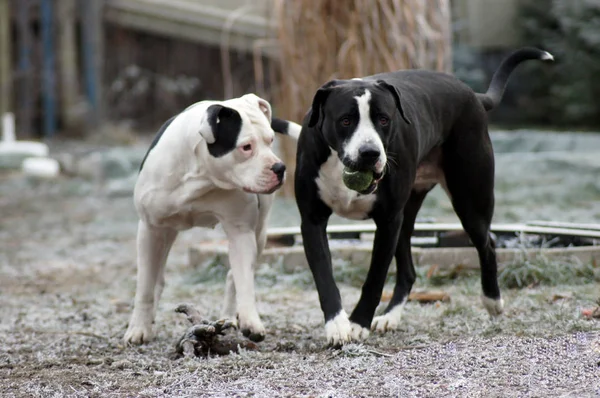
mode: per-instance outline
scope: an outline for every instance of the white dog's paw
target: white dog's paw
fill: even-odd
[[[150,322],[150,324],[139,324],[130,323],[130,324],[124,336],[123,340],[125,344],[130,344],[139,345],[150,342],[153,338],[152,326]]]
[[[383,333],[390,331],[397,330],[399,327],[402,316],[404,303],[401,303],[388,312],[382,315],[375,317],[372,322],[371,326],[371,330],[376,332]]]
[[[259,317],[257,313],[253,316],[249,316],[238,313],[237,320],[237,324],[243,335],[251,340],[255,342],[259,342],[264,340],[266,335],[266,330]]]
[[[504,302],[502,298],[495,299],[484,296],[482,296],[482,302],[484,306],[488,312],[491,316],[497,316],[503,313],[504,307]]]

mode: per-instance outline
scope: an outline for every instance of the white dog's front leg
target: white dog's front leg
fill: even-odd
[[[137,284],[133,312],[123,340],[127,343],[140,344],[150,341],[152,337],[152,324],[154,320],[156,308],[164,283],[163,273],[168,254],[177,234],[175,230],[152,227],[140,220],[138,227],[137,242],[138,259],[137,264]]]
[[[262,195],[259,197],[261,214],[259,216],[260,221],[256,229],[257,251],[256,258],[260,257],[261,254],[265,247],[267,239],[266,228],[266,224],[268,213],[270,209],[272,201],[272,196]],[[233,275],[233,271],[229,270],[227,274],[225,286],[225,295],[223,308],[221,313],[221,317],[230,319],[236,317],[236,290]],[[254,260],[253,267],[255,270],[256,264],[256,260]]]
[[[225,292],[224,305],[221,314],[221,318],[231,319],[235,319],[236,313],[236,294],[235,285],[233,277],[233,271],[230,269],[227,274],[225,285]]]
[[[255,341],[262,341],[266,334],[265,329],[261,321],[256,308],[254,284],[254,265],[257,255],[257,244],[255,232],[251,230],[242,231],[236,228],[225,228],[229,241],[229,261],[235,289],[232,293],[235,295],[237,311],[238,323],[240,329],[244,335]]]

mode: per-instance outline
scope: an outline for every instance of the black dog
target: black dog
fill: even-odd
[[[487,94],[478,94],[452,75],[422,70],[410,70],[379,74],[359,79],[329,81],[316,92],[311,109],[304,118],[298,145],[295,191],[302,222],[301,226],[305,253],[315,281],[326,322],[325,326],[328,343],[336,345],[368,337],[370,329],[382,332],[399,327],[402,310],[415,280],[415,273],[410,248],[410,240],[417,213],[428,192],[439,182],[447,193],[462,224],[479,254],[484,305],[491,315],[502,313],[503,303],[498,285],[495,249],[489,233],[494,207],[494,155],[488,131],[486,112],[499,104],[510,74],[518,64],[529,59],[554,60],[548,52],[526,47],[505,58],[493,78]],[[373,219],[377,227],[370,266],[360,299],[349,318],[343,309],[339,291],[334,280],[326,228],[331,212],[350,219]],[[342,182],[343,167],[375,173],[372,184],[361,193],[348,189]],[[383,315],[373,318],[380,299],[389,266],[395,255],[397,266],[397,279],[392,299]],[[280,131],[292,128],[280,120],[274,120],[273,129]]]

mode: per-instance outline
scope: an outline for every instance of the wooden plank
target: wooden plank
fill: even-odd
[[[596,238],[600,238],[600,230],[592,228],[588,229],[582,228],[586,225],[580,224],[581,228],[564,228],[536,226],[525,224],[492,224],[491,228],[492,232],[519,232],[531,234],[548,235],[573,236]],[[372,223],[365,223],[363,224],[335,225],[328,225],[327,230],[328,234],[343,233],[374,233],[377,227]],[[462,231],[464,227],[459,223],[415,223],[415,232],[431,232],[454,231]],[[284,227],[282,228],[272,228],[267,231],[268,236],[301,235],[300,227]]]
[[[584,263],[594,262],[600,264],[600,246],[582,246],[580,247],[561,248],[523,249],[500,248],[496,250],[497,258],[500,270],[506,264],[516,261],[531,260],[541,257],[547,260],[576,259]],[[411,252],[416,266],[435,265],[441,269],[451,268],[459,266],[463,269],[471,269],[476,270],[480,268],[478,255],[475,249],[471,247],[447,248],[428,248],[412,247]],[[265,248],[258,263],[266,263],[278,265],[286,272],[291,272],[308,267],[303,246],[298,245],[290,247],[277,247]],[[212,262],[217,258],[228,267],[228,246],[227,241],[211,241],[191,246],[188,252],[188,262],[191,267],[200,267]],[[368,242],[361,242],[357,244],[330,244],[331,258],[345,261],[368,268],[371,259],[372,245]],[[395,273],[394,259],[390,267],[390,275]]]
[[[600,231],[600,224],[595,224],[573,223],[564,222],[546,221],[533,221],[525,223],[528,225],[534,226],[549,227],[567,229],[580,229],[589,230]]]

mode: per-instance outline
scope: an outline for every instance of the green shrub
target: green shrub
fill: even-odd
[[[540,47],[552,53],[557,61],[551,66],[533,62],[524,64],[528,92],[521,106],[522,115],[533,123],[549,124],[559,126],[590,128],[600,128],[600,2],[596,0],[523,0],[519,6],[519,17],[518,26],[521,30],[523,45],[530,45]]]

